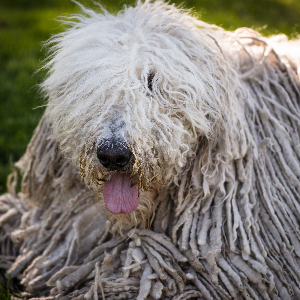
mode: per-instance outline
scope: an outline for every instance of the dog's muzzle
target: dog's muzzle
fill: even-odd
[[[134,177],[131,176],[130,168],[126,168],[132,159],[133,155],[129,146],[123,139],[111,138],[107,139],[103,138],[99,140],[97,147],[97,156],[101,164],[110,171],[119,171],[113,173],[104,184],[103,189],[103,196],[105,204],[109,212],[113,214],[129,214],[135,211],[139,203],[140,199],[139,186],[135,183],[133,186]]]
[[[97,156],[101,164],[106,168],[112,171],[121,171],[128,165],[130,161],[132,156],[132,152],[127,144],[124,140],[111,138],[110,139],[106,139],[102,138],[99,142],[97,146]]]

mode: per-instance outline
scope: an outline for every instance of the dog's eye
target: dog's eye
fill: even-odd
[[[148,86],[148,88],[152,93],[153,89],[153,82],[154,74],[152,73],[151,72],[148,76],[147,80]]]

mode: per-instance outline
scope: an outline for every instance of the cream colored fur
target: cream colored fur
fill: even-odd
[[[240,29],[233,33],[197,20],[184,11],[164,3],[147,1],[125,9],[115,16],[106,12],[98,13],[82,7],[82,14],[67,19],[69,29],[48,41],[52,53],[46,67],[50,73],[42,86],[49,101],[45,114],[36,130],[25,155],[18,165],[24,172],[21,194],[15,195],[13,188],[0,198],[2,224],[10,224],[10,230],[3,228],[0,232],[7,250],[1,252],[3,256],[14,257],[3,267],[15,278],[20,278],[29,299],[39,294],[46,299],[282,299],[300,299],[300,162],[300,124],[299,41],[288,41],[283,35],[266,39],[250,29]],[[134,214],[117,216],[108,214],[103,205],[103,183],[111,174],[98,161],[95,146],[101,137],[106,137],[111,120],[119,125],[117,134],[131,145],[135,160],[131,172],[136,176],[141,192],[141,202]]]

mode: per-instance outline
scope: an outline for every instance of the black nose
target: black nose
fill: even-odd
[[[97,149],[97,156],[101,164],[106,168],[112,170],[122,170],[130,161],[132,153],[126,142],[124,140],[116,139],[101,139],[98,144]]]

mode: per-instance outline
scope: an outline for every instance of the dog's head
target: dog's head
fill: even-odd
[[[62,152],[77,165],[87,184],[98,194],[104,194],[104,199],[107,209],[113,214],[128,214],[134,212],[139,204],[142,210],[153,201],[158,190],[173,183],[178,184],[183,173],[189,168],[196,156],[199,144],[208,143],[218,139],[225,127],[235,110],[230,104],[230,98],[235,96],[236,87],[238,83],[235,76],[228,66],[219,48],[216,44],[209,26],[189,16],[184,12],[161,2],[151,3],[147,2],[134,8],[126,8],[116,16],[106,13],[98,14],[82,7],[84,15],[75,17],[67,22],[71,25],[67,31],[51,39],[53,54],[47,66],[50,74],[43,85],[49,96],[47,113],[53,128],[54,138],[59,142]]]

